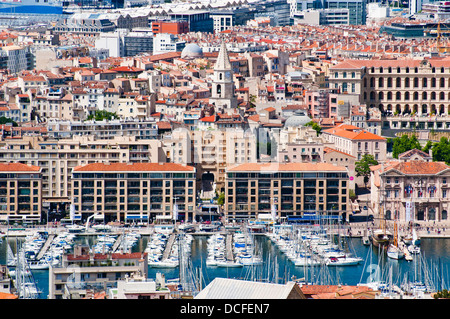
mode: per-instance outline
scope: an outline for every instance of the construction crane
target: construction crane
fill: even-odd
[[[442,32],[441,27],[441,22],[439,21],[436,29],[432,28],[427,28],[429,29],[424,30],[424,35],[427,36],[431,36],[435,35],[437,40],[436,44],[436,48],[439,53],[450,53],[450,47],[445,44],[444,46],[442,43],[443,37],[443,33],[449,34],[447,33],[450,31]],[[446,30],[450,30],[446,24]]]

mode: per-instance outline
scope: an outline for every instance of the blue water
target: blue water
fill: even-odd
[[[263,255],[264,262],[262,266],[231,268],[207,267],[205,263],[207,255],[207,236],[194,236],[191,255],[194,270],[202,273],[202,286],[204,287],[216,277],[234,278],[250,280],[251,279],[283,283],[294,278],[304,278],[309,282],[319,284],[341,284],[354,285],[367,282],[374,274],[373,267],[379,267],[382,278],[386,279],[389,268],[392,268],[392,282],[400,285],[406,277],[409,281],[419,281],[424,278],[418,274],[423,267],[416,256],[414,261],[409,262],[403,259],[398,261],[387,258],[384,253],[379,252],[377,248],[363,245],[360,238],[353,238],[348,240],[348,246],[358,256],[365,260],[357,266],[335,267],[315,267],[307,271],[302,267],[296,267],[267,237],[259,235],[256,239],[256,245]],[[449,289],[450,285],[449,275],[450,261],[450,239],[433,239],[421,238],[421,251],[427,262],[431,278],[438,282],[435,287]],[[40,299],[46,299],[48,294],[48,270],[37,270],[32,272],[41,292]],[[149,278],[155,278],[157,271],[165,274],[166,279],[174,279],[180,277],[178,268],[173,269],[149,268]],[[0,246],[0,264],[6,264],[6,239]],[[140,242],[133,250],[142,252],[146,246],[147,240],[144,235]],[[10,240],[13,250],[15,250],[15,240]]]

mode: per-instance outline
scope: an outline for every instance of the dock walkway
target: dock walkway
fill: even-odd
[[[112,248],[112,252],[116,252],[120,245],[123,239],[124,235],[122,234],[120,235],[119,235]]]
[[[227,234],[226,241],[226,255],[227,261],[234,262],[233,245],[233,234]]]
[[[49,248],[53,240],[56,236],[56,234],[49,234],[47,239],[43,246],[42,246],[40,251],[39,252],[37,256],[37,260],[38,260],[42,259],[45,254]]]
[[[165,261],[170,255],[174,241],[175,241],[176,235],[175,233],[171,233],[166,245],[161,261]]]

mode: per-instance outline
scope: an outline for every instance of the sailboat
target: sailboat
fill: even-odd
[[[364,232],[362,239],[362,241],[363,245],[368,246],[370,245],[370,241],[369,237],[367,233],[367,228]]]
[[[376,247],[387,248],[390,244],[392,237],[392,233],[387,230],[385,225],[385,221],[383,217],[381,224],[381,228],[379,229],[373,230],[371,235],[372,239],[372,244]]]
[[[388,246],[387,253],[388,257],[396,260],[404,258],[405,254],[401,248],[399,246],[399,238],[398,231],[397,216],[395,216],[394,225],[394,231],[393,242]]]

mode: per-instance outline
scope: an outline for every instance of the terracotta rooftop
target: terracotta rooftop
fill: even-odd
[[[168,172],[175,171],[181,171],[185,172],[187,171],[192,172],[196,169],[190,166],[185,166],[180,164],[170,163],[108,163],[92,163],[82,166],[78,166],[73,169],[74,172],[129,172],[141,172],[164,171]]]
[[[136,252],[134,253],[113,253],[110,255],[112,260],[113,259],[140,259],[144,257],[146,258],[147,253],[144,253]],[[76,261],[89,260],[91,256],[87,254],[83,255],[74,256],[74,254],[68,254],[67,256],[67,260],[70,261]],[[108,259],[109,255],[107,254],[102,254],[98,253],[93,255],[95,261],[96,260],[103,260]]]
[[[367,298],[372,299],[377,292],[366,286],[328,285],[302,285],[301,289],[305,296],[315,299],[356,299]]]
[[[340,125],[323,131],[323,133],[326,133],[353,140],[384,140],[386,139],[382,137],[365,130],[352,125]]]
[[[450,168],[450,167],[443,162],[429,162],[418,160],[414,160],[407,162],[399,162],[388,167],[386,167],[385,172],[392,170],[396,170],[404,174],[409,175],[434,175],[439,173]]]
[[[231,167],[228,168],[228,172],[235,172],[250,171],[255,172],[259,171],[274,172],[282,171],[289,172],[297,172],[301,171],[318,172],[328,171],[335,172],[345,172],[346,168],[342,166],[337,166],[332,164],[326,163],[246,163]]]
[[[41,168],[38,166],[29,165],[20,163],[0,163],[0,172],[39,172]]]

